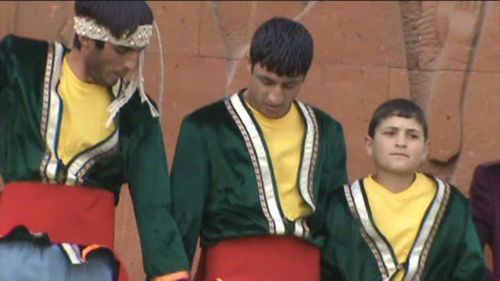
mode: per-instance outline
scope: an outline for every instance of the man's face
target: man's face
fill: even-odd
[[[119,79],[124,77],[137,68],[138,64],[140,49],[133,48],[115,45],[105,42],[103,49],[99,49],[94,45],[90,50],[86,60],[86,66],[87,74],[92,80],[92,82],[105,86],[113,86]]]
[[[427,142],[424,137],[423,126],[414,118],[408,118],[393,116],[387,118],[380,123],[375,130],[373,138],[366,136],[366,149],[368,154],[373,157],[377,170],[382,170],[394,174],[406,174],[415,172],[425,157],[427,149]]]
[[[268,118],[276,119],[284,116],[289,111],[291,104],[295,99],[299,92],[305,77],[305,75],[301,75],[294,77],[280,76],[273,72],[267,70],[259,64],[255,64],[253,68],[252,74],[249,86],[245,96],[248,103],[260,113]]]

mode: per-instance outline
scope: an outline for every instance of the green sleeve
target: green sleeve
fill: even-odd
[[[343,188],[338,188],[331,193],[328,199],[328,203],[325,220],[326,241],[322,248],[321,263],[321,281],[340,281],[349,280],[346,270],[354,267],[344,265],[347,263],[352,264],[353,260],[363,264],[362,250],[365,241],[360,241],[358,224],[352,217],[348,206],[345,200]],[[370,270],[370,266],[366,266],[365,271]]]
[[[206,145],[204,137],[199,128],[191,118],[188,117],[183,120],[181,127],[174,160],[172,170],[173,214],[178,224],[182,237],[184,245],[190,264],[192,263],[202,222],[202,217],[206,196],[210,181],[209,171],[210,167]]]
[[[342,188],[348,181],[346,162],[346,148],[343,130],[341,124],[332,120],[327,128],[327,140],[325,161],[322,176],[327,180],[321,184],[326,188],[324,196],[327,198],[325,204],[325,229],[326,241],[322,248],[322,261],[321,268],[322,274],[321,281],[344,280],[343,276],[337,270],[333,262],[333,258],[332,254],[338,250],[333,247],[332,236],[334,232],[332,224],[336,223],[335,212],[338,208],[338,198],[342,197]]]
[[[333,210],[333,206],[328,206],[326,216],[325,222],[326,232],[326,239],[325,243],[322,248],[321,261],[321,281],[344,280],[342,279],[335,279],[339,277],[334,275],[335,271],[333,253],[337,250],[334,246],[333,239],[333,233],[334,235],[333,226],[333,216],[332,214]]]
[[[11,70],[11,66],[8,62],[7,57],[6,57],[10,51],[8,47],[8,37],[4,37],[0,42],[0,111],[5,110],[9,110],[7,103],[5,101],[5,89],[10,82],[11,78],[7,75],[12,72]],[[5,130],[7,129],[7,125],[4,119],[4,122],[0,122],[0,134],[4,134]],[[0,177],[4,172],[5,167],[0,158]],[[6,146],[0,146],[0,155],[5,153]],[[5,118],[2,116],[0,116],[0,118]]]
[[[482,280],[487,280],[487,269],[483,252],[477,233],[476,229],[474,226],[470,209],[469,208],[465,223],[464,224],[464,234],[458,249],[458,261],[453,274],[453,280],[457,281]]]
[[[347,167],[346,152],[346,146],[344,136],[343,129],[340,123],[335,122],[330,127],[329,132],[331,136],[328,141],[326,169],[329,178],[327,186],[333,189],[339,188],[348,183]]]
[[[0,43],[0,94],[2,93],[4,89],[8,84],[9,77],[8,77],[7,73],[9,66],[7,63],[6,59],[6,55],[8,51],[7,48],[7,40],[5,37]]]
[[[128,163],[127,174],[136,218],[142,247],[145,271],[148,278],[188,269],[188,265],[182,245],[180,234],[171,213],[171,193],[167,162],[164,148],[162,132],[158,118],[146,118],[145,122],[133,138]]]

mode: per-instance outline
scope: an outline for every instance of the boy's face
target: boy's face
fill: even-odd
[[[373,138],[367,136],[365,139],[365,144],[368,155],[372,156],[376,166],[376,170],[382,170],[389,173],[396,174],[403,174],[414,173],[426,156],[427,148],[427,142],[425,139],[422,125],[414,118],[408,118],[393,116],[385,119],[381,122],[375,130]]]
[[[260,113],[268,118],[272,118],[274,119],[282,117],[288,112],[292,103],[298,94],[305,77],[305,75],[301,75],[294,77],[280,76],[273,72],[267,70],[259,64],[254,65],[250,83],[246,95],[246,99],[249,104]]]
[[[103,49],[99,49],[94,45],[90,47],[86,61],[87,75],[91,77],[92,82],[105,86],[113,86],[120,78],[124,78],[138,67],[139,52],[142,50],[137,48],[132,48],[116,45],[106,42]]]

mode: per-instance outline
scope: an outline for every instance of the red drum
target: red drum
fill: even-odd
[[[302,239],[291,236],[270,236],[256,236],[230,239],[224,240],[212,246],[202,249],[198,277],[202,281],[253,281],[257,280],[298,281],[320,281],[320,249]]]
[[[102,189],[73,186],[45,184],[34,182],[16,182],[6,184],[0,199],[0,237],[6,235],[16,226],[24,225],[33,233],[47,233],[52,243],[71,243],[81,245],[89,245],[93,249],[104,247],[114,250],[115,209],[113,193]],[[120,266],[120,280],[127,280],[123,266]]]

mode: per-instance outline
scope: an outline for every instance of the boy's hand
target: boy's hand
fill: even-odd
[[[2,192],[4,188],[4,184],[3,179],[0,173],[0,192]]]

